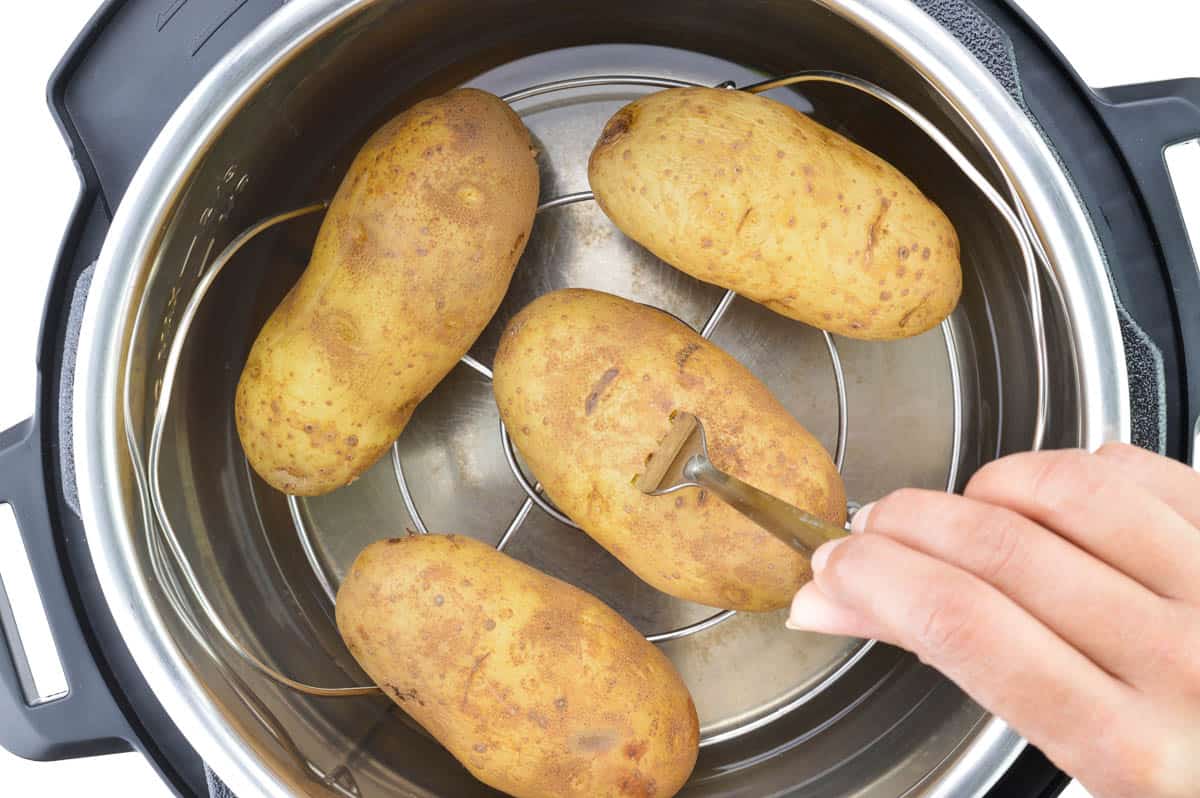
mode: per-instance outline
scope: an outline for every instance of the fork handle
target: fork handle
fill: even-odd
[[[697,454],[685,465],[684,474],[686,478],[711,490],[740,513],[797,550],[810,557],[821,544],[849,535],[845,529],[825,521],[716,468],[708,458]]]

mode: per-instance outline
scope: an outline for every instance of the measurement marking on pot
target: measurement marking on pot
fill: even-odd
[[[243,7],[247,4],[248,0],[240,0],[236,4],[227,14],[208,30],[201,34],[199,41],[195,46],[191,53],[194,58],[199,52],[224,25]]]
[[[174,0],[168,7],[158,13],[156,19],[156,31],[161,32],[186,4],[189,0]]]

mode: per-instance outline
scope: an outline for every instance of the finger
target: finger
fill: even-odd
[[[976,576],[1003,593],[1108,672],[1133,685],[1162,676],[1146,655],[1152,642],[1175,637],[1169,602],[1065,539],[1010,510],[942,492],[903,489],[858,512],[854,520],[854,530],[883,535]]]
[[[964,494],[970,498],[1008,508],[1046,526],[1164,597],[1200,601],[1200,581],[1194,577],[1200,570],[1200,549],[1195,528],[1165,503],[1129,479],[1112,460],[1073,450],[1036,452],[1010,456],[984,466],[969,482]]]
[[[1195,527],[1200,527],[1200,473],[1191,467],[1174,460],[1125,443],[1107,443],[1096,452],[1097,456],[1112,462],[1119,468],[1124,476],[1164,502]],[[1200,532],[1196,533],[1196,544],[1200,546]]]
[[[879,632],[877,626],[870,623],[851,610],[831,600],[822,593],[816,583],[810,581],[799,590],[793,600],[786,627],[795,631],[807,631],[861,638],[875,638]]]
[[[871,534],[846,538],[821,547],[814,558],[815,579],[822,594],[879,628],[876,637],[914,652],[925,662],[939,669],[980,703],[999,715],[1068,770],[1087,764],[1080,758],[1088,750],[1096,730],[1119,724],[1132,691],[1108,675],[1021,608],[980,579],[886,537]],[[793,618],[794,625],[804,626],[804,618]]]

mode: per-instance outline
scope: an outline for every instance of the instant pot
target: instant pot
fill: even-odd
[[[27,758],[50,760],[140,750],[179,795],[255,795],[430,796],[492,795],[364,679],[335,632],[331,599],[345,569],[366,543],[407,529],[469,533],[599,595],[666,650],[695,694],[705,743],[685,796],[1053,796],[1069,780],[1007,727],[914,657],[883,645],[784,632],[778,617],[724,616],[653,593],[581,534],[535,488],[502,432],[486,378],[500,327],[534,295],[569,285],[602,288],[672,311],[741,358],[838,457],[851,499],[865,502],[903,484],[956,489],[985,461],[1035,445],[1092,447],[1117,438],[1191,462],[1200,411],[1200,275],[1164,152],[1200,136],[1200,80],[1090,90],[1020,10],[1001,0],[612,0],[559,3],[445,0],[112,0],[100,9],[50,80],[50,102],[84,182],[54,270],[39,350],[36,415],[0,436],[0,501],[12,504],[70,687],[40,696],[7,601],[0,601],[0,745]],[[419,99],[468,82],[509,98],[539,142],[544,204],[509,298],[466,360],[420,408],[392,453],[350,488],[307,501],[275,494],[248,469],[234,430],[231,397],[257,328],[303,268],[326,201],[358,147],[380,122]],[[586,190],[586,156],[606,118],[623,103],[660,84],[746,85],[805,70],[837,71],[885,90],[934,126],[1009,204],[1039,262],[1033,283],[1011,229],[954,161],[897,108],[837,83],[802,83],[772,92],[893,162],[948,212],[963,239],[963,304],[941,330],[891,345],[833,339],[675,273],[615,232],[592,202],[561,200]]]

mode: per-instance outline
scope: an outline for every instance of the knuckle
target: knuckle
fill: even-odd
[[[1059,451],[1046,455],[1029,479],[1029,499],[1037,506],[1053,509],[1082,502],[1090,504],[1104,491],[1104,480],[1091,469],[1086,455],[1075,451]]]
[[[905,487],[894,491],[881,501],[881,504],[886,503],[893,506],[907,506],[919,504],[923,502],[926,495],[926,491],[910,487]]]
[[[964,495],[969,497],[976,496],[988,496],[993,495],[1009,481],[1007,475],[1018,455],[988,462],[976,471],[969,480],[964,490]]]
[[[969,605],[952,593],[939,591],[927,605],[923,611],[916,639],[917,654],[924,660],[928,659],[941,663],[951,662],[970,657],[975,630]]]
[[[964,496],[985,500],[994,499],[1010,494],[1016,486],[1028,481],[1028,475],[1048,453],[1044,452],[1025,452],[1005,456],[984,464],[970,478],[964,490]]]
[[[1006,584],[1020,578],[1018,573],[1020,557],[1024,549],[1019,521],[1006,512],[994,511],[987,513],[976,527],[978,549],[975,555],[978,559],[977,572],[980,577],[991,584]]]
[[[1105,458],[1121,461],[1140,460],[1145,453],[1145,451],[1133,445],[1117,441],[1112,441],[1104,444],[1096,451],[1096,455]]]
[[[929,492],[914,488],[901,488],[889,494],[877,502],[871,515],[873,531],[893,532],[911,529],[915,520],[923,518],[929,504]]]

